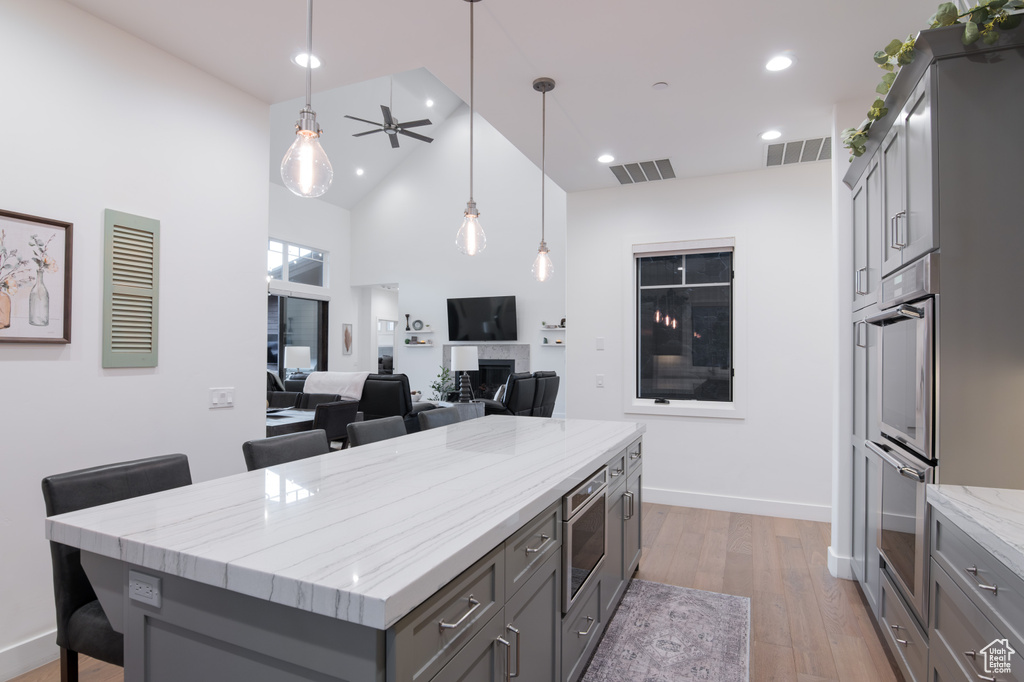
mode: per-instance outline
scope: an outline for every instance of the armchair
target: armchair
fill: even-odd
[[[436,407],[431,403],[413,402],[409,381],[407,375],[399,373],[386,375],[382,374],[372,374],[367,377],[359,404],[359,409],[363,414],[364,421],[393,416],[403,417],[408,434],[420,431],[418,413]]]
[[[528,372],[510,374],[505,387],[504,394],[501,401],[486,399],[479,401],[484,404],[486,415],[496,414],[505,415],[530,416],[533,411],[534,398],[536,391],[536,379]]]

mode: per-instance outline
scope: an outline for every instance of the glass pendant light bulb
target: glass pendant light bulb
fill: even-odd
[[[539,282],[544,282],[550,277],[553,272],[553,265],[549,255],[549,250],[543,240],[538,250],[538,253],[533,263],[532,270],[533,277]]]
[[[464,220],[458,232],[456,240],[456,246],[461,253],[471,256],[478,254],[486,248],[486,237],[478,219],[479,214],[475,202],[469,201],[464,216]]]
[[[329,160],[319,141],[319,132],[314,117],[312,126],[304,127],[304,117],[297,126],[296,137],[281,163],[281,176],[287,188],[295,194],[305,197],[318,197],[324,194],[330,186],[333,178],[333,170]]]

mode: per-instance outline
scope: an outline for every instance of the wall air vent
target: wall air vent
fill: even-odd
[[[832,159],[831,146],[832,142],[831,137],[824,137],[790,142],[765,145],[765,166],[769,167]]]
[[[669,159],[659,159],[661,160],[647,161],[613,166],[609,168],[620,184],[632,184],[665,179],[671,179],[676,177],[674,170]]]

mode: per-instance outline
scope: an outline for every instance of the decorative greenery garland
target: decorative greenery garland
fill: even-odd
[[[967,18],[962,39],[963,45],[969,45],[981,40],[989,46],[999,40],[999,30],[1009,30],[1021,25],[1024,15],[1012,12],[1024,7],[1024,0],[984,0],[961,15],[952,2],[945,2],[939,5],[936,14],[931,17],[929,29],[960,24],[961,19]],[[909,36],[905,41],[894,39],[882,50],[875,52],[873,59],[885,73],[875,92],[881,96],[872,103],[866,118],[859,127],[845,129],[841,134],[844,147],[851,151],[850,161],[864,153],[870,129],[873,123],[889,113],[882,98],[888,93],[900,69],[914,60],[914,36]]]

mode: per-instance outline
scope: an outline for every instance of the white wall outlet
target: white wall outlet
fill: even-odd
[[[157,577],[151,576],[134,571],[129,571],[129,583],[128,590],[130,599],[151,605],[158,608],[161,606],[161,579]]]
[[[605,378],[603,374],[596,374],[596,384],[597,388],[604,388],[605,384]]]
[[[596,350],[601,351],[605,349],[605,337],[596,337]]]
[[[234,387],[227,387],[225,388],[210,388],[209,406],[211,409],[220,408],[228,408],[233,407],[235,391]]]

